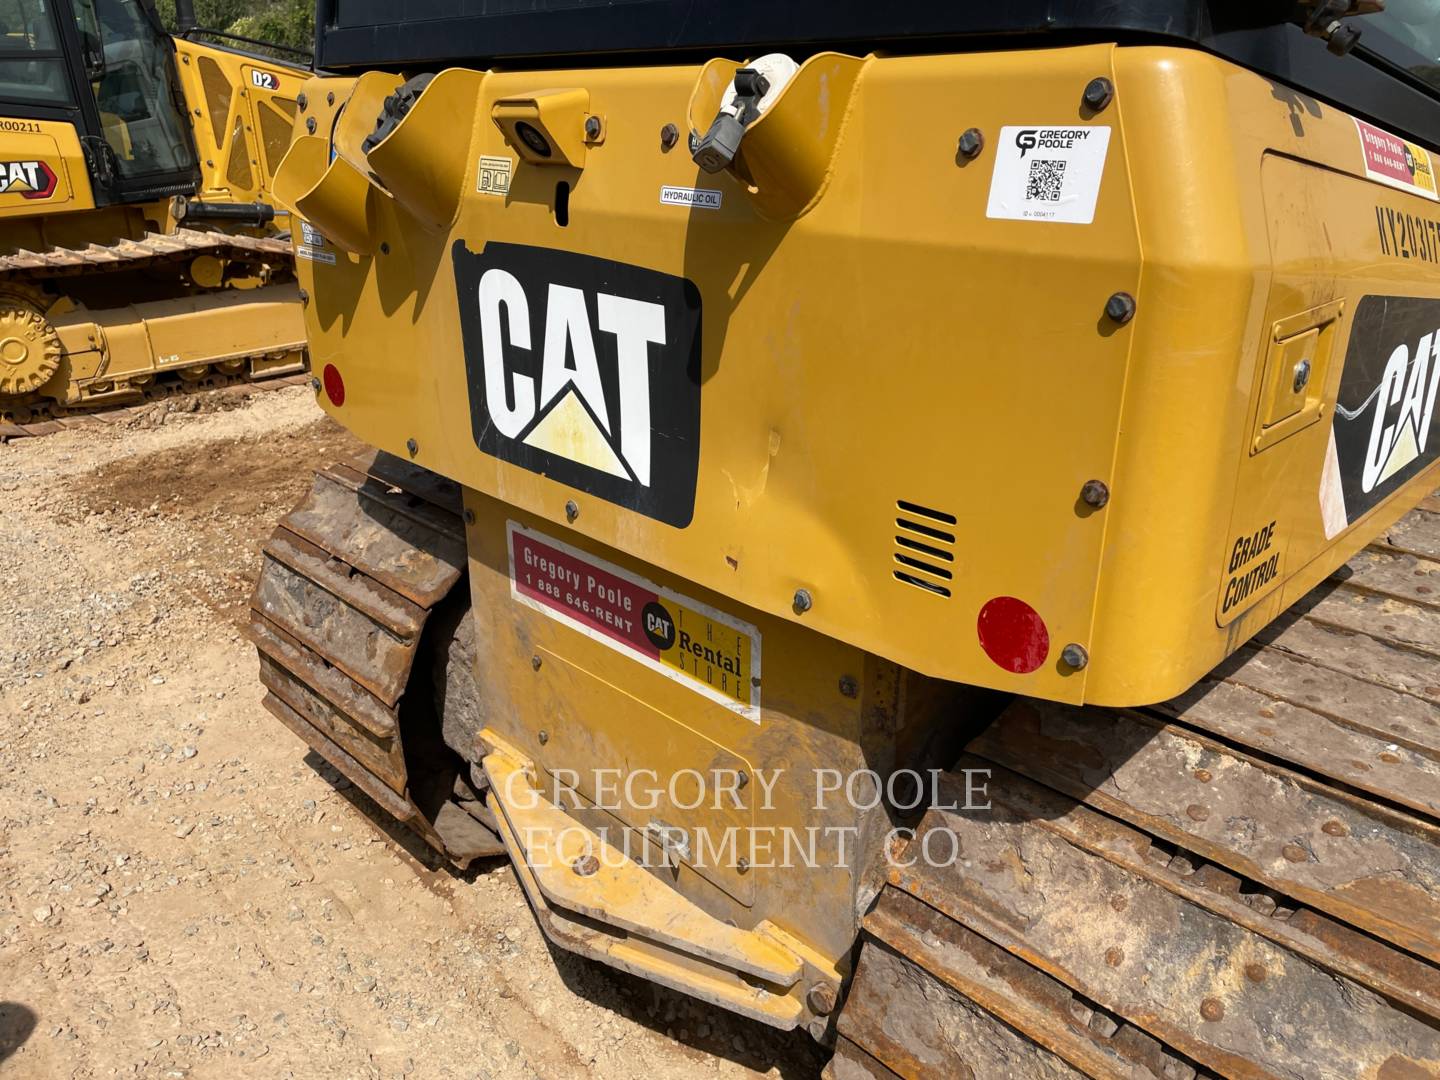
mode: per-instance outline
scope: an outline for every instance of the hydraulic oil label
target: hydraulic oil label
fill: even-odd
[[[760,718],[761,637],[757,628],[510,520],[507,533],[512,598],[518,602],[560,622],[758,723]]]

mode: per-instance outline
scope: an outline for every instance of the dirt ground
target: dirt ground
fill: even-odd
[[[239,408],[155,417],[0,445],[0,1077],[567,1077],[815,1076],[824,1057],[803,1034],[780,1034],[547,947],[507,864],[491,861],[460,875],[445,868],[260,708],[254,650],[239,634],[261,542],[308,485],[310,469],[359,449],[347,434],[317,413],[308,390],[295,388],[255,396]]]

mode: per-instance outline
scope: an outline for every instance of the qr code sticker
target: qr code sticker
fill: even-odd
[[[1062,191],[1067,162],[1060,160],[1047,160],[1037,159],[1031,161],[1029,171],[1025,199],[1030,201],[1060,202],[1062,195]]]

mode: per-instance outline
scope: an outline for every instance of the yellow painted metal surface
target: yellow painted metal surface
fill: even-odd
[[[289,147],[298,96],[310,72],[282,63],[267,61],[183,39],[175,39],[177,68],[201,162],[202,186],[196,197],[204,200],[244,202],[269,201],[274,174]]]
[[[1435,265],[1382,252],[1376,213],[1433,214],[1433,204],[1369,180],[1352,117],[1195,50],[1098,46],[1040,52],[813,59],[755,129],[748,179],[699,174],[683,148],[664,149],[662,126],[694,124],[715,66],[442,74],[475,92],[419,105],[368,159],[377,180],[336,216],[337,229],[369,220],[377,253],[303,265],[313,356],[343,375],[348,396],[333,414],[361,437],[416,461],[481,492],[743,604],[932,676],[1069,702],[1149,703],[1181,691],[1434,484],[1434,468],[1395,484],[1388,500],[1326,539],[1320,494],[1331,416],[1357,304],[1369,293],[1440,297]],[[692,515],[682,523],[660,521],[489,454],[478,445],[461,322],[476,300],[457,291],[452,249],[478,253],[501,243],[578,253],[684,278],[701,297],[699,458]],[[1002,128],[1107,129],[1108,143],[1091,224],[987,216]],[[494,122],[495,104],[555,88],[583,88],[607,135],[578,168],[525,162]],[[1273,431],[1258,410],[1281,408],[1263,374],[1278,332],[1314,311],[1337,312],[1316,335],[1329,349],[1302,404],[1308,421]],[[980,646],[976,619],[992,597],[1017,597],[1036,609],[1049,631],[1044,663],[1025,675],[1001,669]],[[950,592],[948,597],[895,578],[911,548],[900,503],[928,507],[952,521],[919,578]],[[448,161],[468,136],[465,175],[433,169],[424,201],[382,192],[386,146],[404,142],[409,171],[423,176],[428,146]],[[1226,608],[1233,551],[1273,522],[1274,575]],[[1116,103],[1094,115],[1080,103],[1084,84],[1102,74],[1115,80]],[[1117,291],[1135,296],[1139,313],[1127,326],[1106,319],[1105,303]],[[990,142],[974,161],[956,153],[956,137],[974,125]],[[666,203],[665,188],[714,190],[713,206]],[[1103,480],[1112,497],[1102,510],[1079,501],[1086,481]],[[314,153],[299,187],[322,185],[327,159]],[[333,108],[314,95],[310,115],[327,131]],[[1083,670],[1060,659],[1069,642],[1089,652]],[[538,327],[546,299],[529,296]]]
[[[99,356],[94,374],[75,381],[81,393],[90,380],[122,379],[141,374],[186,369],[234,359],[248,360],[257,353],[286,358],[293,371],[303,368],[304,334],[297,288],[292,282],[243,291],[227,290],[203,293],[188,297],[129,305],[100,312],[79,311],[55,318],[56,328],[70,353],[93,351]]]
[[[869,770],[882,776],[917,753],[916,742],[957,699],[954,688],[937,693],[893,666],[788,620],[758,612],[645,565],[473,491],[466,494],[470,575],[479,671],[489,728],[513,756],[533,764],[533,782],[553,802],[634,858],[667,869],[661,876],[710,916],[748,928],[768,919],[797,936],[832,966],[844,964],[859,913],[877,882],[890,823]],[[649,657],[638,627],[612,626],[619,636],[600,632],[556,585],[575,599],[643,620],[642,603],[614,595],[617,587],[648,596],[698,638],[708,638],[694,612],[743,629],[751,655],[758,709],[748,712],[691,665],[689,674],[664,665],[688,647],[684,637]],[[808,916],[798,927],[792,912],[802,909]]]

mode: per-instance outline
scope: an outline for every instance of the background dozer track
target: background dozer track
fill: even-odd
[[[1081,709],[1019,699],[969,747],[956,769],[992,769],[991,810],[929,810],[864,923],[864,942],[829,1075],[837,1079],[892,1076],[1321,1077],[1397,1080],[1440,1075],[1440,500],[1434,496],[1178,701],[1142,711]],[[949,801],[963,806],[964,780],[956,777]]]
[[[8,429],[38,425],[105,407],[127,405],[187,388],[205,389],[234,382],[304,374],[307,363],[289,240],[181,228],[169,234],[149,233],[141,238],[0,255],[0,319],[21,328],[11,336],[27,337],[29,353],[10,374],[31,379],[28,383],[0,381],[0,434],[25,434]],[[228,331],[235,336],[231,346],[223,339]]]

